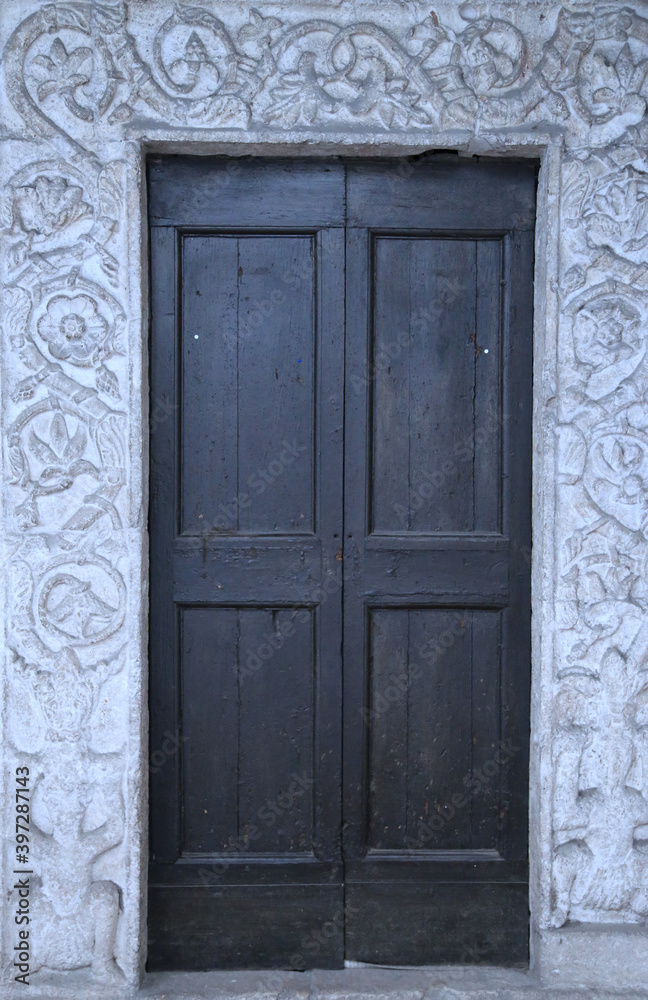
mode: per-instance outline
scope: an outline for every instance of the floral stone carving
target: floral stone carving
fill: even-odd
[[[140,235],[145,228],[140,153],[149,141],[236,143],[236,151],[338,143],[530,153],[551,146],[548,186],[541,206],[538,278],[546,310],[537,313],[536,403],[542,425],[535,509],[554,511],[552,523],[536,522],[534,558],[550,569],[534,608],[534,626],[549,654],[534,666],[543,700],[535,737],[550,773],[540,794],[541,829],[547,830],[546,859],[532,858],[541,892],[531,900],[534,926],[644,924],[648,916],[648,790],[646,786],[648,565],[648,261],[648,8],[642,3],[472,2],[432,4],[261,3],[256,9],[225,2],[4,0],[3,175],[1,184],[4,570],[11,569],[6,672],[10,696],[4,773],[23,763],[32,768],[38,923],[33,968],[134,985],[139,974],[143,762],[141,660],[145,589],[139,554],[145,550],[145,394],[140,373],[147,335]],[[11,943],[6,910],[2,930],[5,961]],[[557,363],[547,348],[558,334]]]

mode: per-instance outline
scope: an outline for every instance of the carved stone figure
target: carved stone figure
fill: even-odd
[[[36,972],[44,966],[56,970],[70,970],[90,966],[94,978],[107,983],[123,983],[123,976],[114,959],[114,948],[120,904],[120,888],[110,880],[93,880],[92,866],[102,855],[121,842],[124,833],[123,804],[120,792],[104,797],[105,820],[98,825],[88,827],[88,817],[93,804],[92,789],[72,775],[50,774],[35,786],[33,801],[33,853],[40,872],[39,883],[33,894],[33,907],[38,913],[38,921],[34,922],[32,962],[31,971]]]
[[[32,972],[44,967],[56,970],[75,969],[90,965],[95,979],[118,982],[124,978],[114,960],[115,937],[120,905],[120,890],[114,882],[93,877],[93,866],[102,855],[122,842],[124,831],[123,802],[121,788],[121,762],[118,755],[99,756],[90,749],[89,723],[105,681],[124,667],[123,649],[118,656],[83,669],[73,649],[65,645],[55,657],[34,636],[32,641],[51,662],[49,669],[42,669],[16,654],[17,683],[29,683],[47,728],[44,747],[32,772],[41,774],[32,786],[32,839],[30,859],[37,873],[32,904],[40,914],[33,933]]]

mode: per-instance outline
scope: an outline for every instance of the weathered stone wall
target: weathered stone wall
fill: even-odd
[[[0,227],[3,253],[1,418],[3,451],[1,611],[5,630],[1,729],[3,756],[2,957],[6,989],[13,982],[15,841],[15,768],[29,766],[32,791],[32,984],[55,971],[58,983],[102,989],[137,984],[145,953],[146,773],[146,472],[148,439],[146,237],[143,161],[145,149],[302,154],[340,150],[390,155],[432,148],[541,157],[536,268],[531,832],[533,956],[551,980],[644,982],[648,965],[648,682],[648,116],[648,4],[524,2],[422,3],[404,0],[225,2],[3,0],[0,13],[4,73],[0,98]],[[152,425],[167,416],[152,400]]]

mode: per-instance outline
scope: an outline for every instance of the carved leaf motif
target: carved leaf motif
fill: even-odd
[[[15,510],[15,515],[20,526],[24,529],[32,528],[38,526],[38,513],[34,497],[31,494],[25,501],[17,506]]]
[[[121,399],[119,388],[119,384],[116,374],[104,365],[100,365],[97,371],[97,376],[96,380],[97,388],[104,392],[112,398],[116,400]]]
[[[259,42],[268,41],[269,43],[282,26],[283,22],[277,18],[271,16],[265,17],[256,9],[252,8],[250,12],[250,23],[244,26],[239,30],[237,38],[240,44],[250,41]]]
[[[562,212],[564,217],[571,220],[579,220],[582,216],[582,206],[589,187],[589,175],[585,166],[577,160],[569,164],[564,173],[561,202]]]
[[[63,177],[52,178],[42,175],[35,178],[34,183],[18,188],[15,193],[13,207],[14,231],[24,231],[30,239],[36,235],[47,236],[70,225],[92,213],[90,206],[82,200],[83,192],[82,188],[69,182]]]
[[[39,67],[47,77],[39,85],[37,89],[38,99],[42,101],[55,93],[66,93],[90,81],[92,69],[86,65],[93,59],[92,49],[84,46],[78,48],[68,53],[61,39],[57,37],[53,42],[48,55],[39,54],[33,60],[31,65]],[[82,72],[82,67],[86,67]]]
[[[66,423],[62,414],[59,412],[54,415],[50,428],[50,437],[54,449],[57,455],[63,455],[68,443],[69,437]]]
[[[121,161],[111,161],[101,171],[98,181],[99,205],[99,214],[114,220],[118,220],[121,212],[124,165]]]
[[[109,414],[100,424],[96,432],[96,441],[100,456],[103,465],[109,467],[121,467],[124,463],[123,434],[123,417],[117,414]]]
[[[625,245],[625,249],[629,252],[636,252],[645,249],[648,244],[648,232],[647,234],[639,238],[629,240]]]
[[[625,90],[631,93],[637,93],[641,87],[646,73],[646,69],[647,65],[646,60],[641,61],[636,65],[634,64],[631,49],[627,42],[626,43],[619,54],[615,63],[615,69],[620,83]]]
[[[12,198],[8,189],[4,189],[0,194],[0,230],[8,230],[12,224]]]
[[[58,460],[57,454],[44,442],[31,430],[29,436],[29,447],[32,452],[41,462],[54,465]]]
[[[25,457],[20,444],[18,437],[10,441],[8,447],[8,456],[10,465],[14,475],[12,482],[18,485],[24,486],[29,479],[29,475],[27,470]]]
[[[26,290],[19,287],[6,289],[3,294],[4,325],[14,347],[23,347],[24,337],[31,308],[31,298]]]
[[[84,451],[87,443],[87,435],[81,423],[72,438],[69,439],[64,451],[63,456],[64,460],[69,463],[73,463],[76,459],[80,458]]]

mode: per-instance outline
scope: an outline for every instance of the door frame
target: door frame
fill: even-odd
[[[558,315],[559,203],[553,193],[559,190],[563,151],[561,138],[540,134],[515,137],[514,141],[504,139],[494,155],[488,142],[443,143],[437,134],[433,142],[396,143],[384,134],[359,144],[348,144],[348,139],[295,145],[281,142],[142,142],[138,147],[139,205],[140,225],[139,264],[142,281],[143,330],[149,331],[151,322],[148,277],[149,271],[146,160],[148,156],[182,154],[231,157],[234,171],[237,159],[284,157],[324,158],[339,155],[369,159],[402,159],[405,174],[416,168],[406,158],[427,151],[458,153],[465,156],[525,157],[539,162],[536,208],[532,349],[533,355],[531,612],[531,677],[528,835],[529,847],[530,970],[540,971],[541,955],[540,929],[549,911],[552,824],[551,811],[552,775],[550,749],[553,659],[551,593],[547,581],[552,581],[555,562],[553,531],[544,529],[554,524],[555,500],[554,444],[547,439],[554,433],[545,416],[554,394],[558,367]],[[142,509],[148,512],[148,414],[154,411],[155,401],[150,399],[148,377],[150,361],[147,336],[142,343],[143,406],[142,439]],[[140,844],[140,970],[146,962],[147,921],[146,908],[148,853],[148,806],[142,816],[143,829]],[[142,693],[144,707],[148,705],[148,606],[143,624],[142,651],[146,672]],[[142,774],[149,773],[148,723],[142,729]],[[148,594],[148,535],[143,570],[143,592]]]

